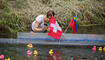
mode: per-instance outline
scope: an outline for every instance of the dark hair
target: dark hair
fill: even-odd
[[[50,16],[54,16],[55,15],[54,11],[50,10],[47,12],[47,18]]]

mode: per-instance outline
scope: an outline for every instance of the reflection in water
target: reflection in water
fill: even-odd
[[[33,60],[38,60],[38,56],[33,56]]]
[[[62,60],[61,55],[63,54],[61,52],[56,50],[56,52],[55,50],[53,54],[48,56],[48,60]]]
[[[0,55],[3,54],[4,54],[5,58],[9,58],[8,57],[12,59],[10,60],[105,60],[105,53],[102,49],[101,54],[98,49],[99,48],[96,48],[96,52],[94,54],[92,50],[93,47],[88,47],[80,46],[82,47],[78,46],[61,46],[59,50],[58,47],[54,46],[48,46],[36,45],[31,49],[29,50],[32,51],[32,54],[29,59],[27,56],[27,53],[26,53],[29,49],[25,46],[27,45],[23,46],[25,45],[21,45],[11,44],[12,45],[8,44],[0,44]],[[52,49],[53,51],[53,55],[51,55],[53,56],[49,55],[49,50]],[[36,55],[33,54],[35,49],[36,51],[37,49],[38,55],[34,56]],[[102,48],[104,48],[103,46]]]
[[[57,54],[53,54],[52,56],[50,55],[48,56],[48,60],[62,60],[60,56]]]
[[[63,53],[57,50],[55,50],[55,52],[56,54],[63,55]]]
[[[28,50],[27,53],[28,58],[30,58],[32,54],[32,51]]]
[[[34,53],[33,60],[38,60],[38,54],[37,50],[34,50],[34,51],[33,55]]]

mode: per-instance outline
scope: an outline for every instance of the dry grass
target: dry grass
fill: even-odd
[[[105,3],[104,5],[105,1],[103,0],[3,0],[8,2],[6,3],[9,5],[11,12],[12,12],[17,16],[19,21],[21,21],[21,24],[24,30],[28,28],[29,28],[29,27],[34,20],[36,16],[40,15],[41,14],[47,14],[45,13],[49,10],[54,10],[56,14],[55,16],[57,20],[62,27],[63,28],[65,28],[68,24],[72,18],[73,15],[76,14],[77,14],[78,19],[77,17],[78,23],[80,25],[95,24],[100,24],[105,25]]]

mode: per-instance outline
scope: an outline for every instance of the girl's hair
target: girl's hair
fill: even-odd
[[[50,10],[47,12],[47,18],[50,16],[54,16],[55,15],[54,11]]]

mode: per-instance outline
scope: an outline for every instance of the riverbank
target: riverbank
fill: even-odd
[[[31,24],[35,19],[35,17],[41,14],[47,14],[45,13],[49,10],[54,10],[56,14],[55,17],[58,22],[63,29],[64,30],[65,30],[73,16],[75,13],[77,16],[77,20],[78,26],[82,26],[86,25],[84,26],[99,25],[105,25],[105,7],[104,0],[91,0],[93,1],[89,0],[56,0],[58,1],[52,0],[14,0],[16,1],[12,0],[1,0],[0,3],[0,27],[3,27],[1,28],[0,29],[5,29],[6,27],[6,30],[10,30],[10,32],[15,33],[19,31],[23,32],[31,30],[30,29]]]
[[[78,26],[78,31],[77,34],[93,34],[93,35],[96,34],[97,35],[98,34],[98,35],[105,35],[105,25],[94,25],[94,26]],[[14,30],[15,32],[11,32],[12,31],[5,28],[5,29],[2,29],[2,32],[0,32],[0,38],[17,38],[17,32]],[[65,33],[69,33],[72,34],[73,33],[72,29],[70,27],[68,29],[67,32],[65,32]],[[27,31],[29,34],[30,30],[29,31]],[[1,29],[0,30],[1,30]],[[63,30],[64,31],[64,30]],[[26,32],[26,31],[25,31]],[[64,32],[63,32],[64,33]]]

